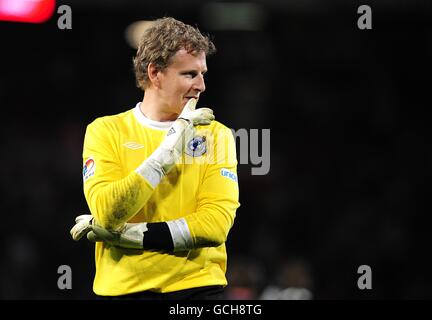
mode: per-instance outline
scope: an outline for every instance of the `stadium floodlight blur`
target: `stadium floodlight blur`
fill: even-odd
[[[36,23],[41,23],[46,21],[50,19],[54,12],[56,1],[54,0],[40,0],[36,1],[32,0],[0,0],[0,20],[7,21],[19,22]]]
[[[261,30],[265,21],[265,12],[259,4],[251,3],[212,3],[214,2],[205,4],[202,6],[201,15],[202,20],[206,27],[213,30],[231,30],[252,31]],[[137,49],[141,36],[146,29],[150,27],[153,23],[152,21],[144,20],[132,22],[125,30],[125,38],[130,47]]]
[[[251,31],[261,30],[265,21],[265,12],[262,6],[256,3],[250,3],[246,2],[238,3],[232,2],[228,3],[214,2],[203,5],[201,12],[201,16],[203,23],[205,23],[207,28],[214,30],[228,30]]]
[[[145,30],[152,26],[152,24],[155,22],[151,21],[141,20],[143,21],[138,21],[134,22],[127,27],[125,33],[126,40],[127,42],[132,48],[137,49],[141,36]]]

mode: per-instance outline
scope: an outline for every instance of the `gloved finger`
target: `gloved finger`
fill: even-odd
[[[184,110],[192,111],[195,110],[197,102],[197,99],[193,98],[192,98],[190,99],[189,99],[184,108]]]
[[[197,111],[199,111],[203,113],[206,113],[213,114],[213,110],[209,108],[205,107],[202,108],[197,109]]]
[[[113,241],[118,238],[118,235],[115,233],[107,230],[103,228],[96,225],[93,225],[92,228],[93,232],[95,233],[98,238],[103,239],[100,241]]]
[[[211,121],[215,119],[215,116],[213,114],[205,113],[206,114],[202,114],[200,117],[200,120],[209,120]]]
[[[206,111],[204,111],[200,113],[199,116],[196,117],[199,119],[209,119],[213,120],[215,118],[214,114]]]
[[[180,117],[187,117],[187,116],[190,112],[194,111],[196,107],[197,99],[192,98],[190,99],[189,99],[179,116]]]
[[[94,231],[91,231],[87,233],[87,239],[92,242],[103,242],[103,239],[97,236],[95,232],[94,234]]]
[[[85,215],[80,215],[75,218],[75,222],[78,223],[84,220],[91,220],[92,216],[93,215],[83,214]]]
[[[83,223],[78,223],[78,224],[71,228],[70,233],[73,239],[73,240],[77,241],[81,239],[87,232],[91,230],[90,227],[90,225]]]
[[[206,125],[210,124],[214,119],[215,121],[215,119],[214,115],[210,115],[203,117],[199,119],[195,122],[195,125],[198,124]]]
[[[72,235],[73,240],[77,241],[81,238],[78,235],[78,233],[76,229],[77,225],[75,225],[75,226],[71,228],[70,233],[71,237]]]
[[[199,122],[196,123],[199,125],[208,125],[210,124],[212,120],[202,119],[204,120],[200,120]]]

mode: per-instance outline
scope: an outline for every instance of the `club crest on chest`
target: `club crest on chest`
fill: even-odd
[[[206,145],[206,137],[204,136],[197,136],[190,140],[187,144],[186,148],[185,153],[193,157],[198,157],[206,153],[207,150]]]

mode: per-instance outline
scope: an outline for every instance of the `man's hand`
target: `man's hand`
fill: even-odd
[[[126,248],[139,249],[143,249],[143,244],[144,234],[147,230],[147,223],[126,223],[120,230],[116,231],[110,231],[103,228],[94,224],[93,223],[92,230],[87,235],[88,240],[92,242],[104,242],[116,246]]]
[[[90,231],[92,230],[93,215],[81,215],[77,216],[75,220],[76,224],[74,226],[70,231],[72,238],[76,241],[80,240],[80,239]]]
[[[123,227],[118,230],[114,231],[107,230],[97,225],[91,215],[81,215],[75,218],[76,223],[70,231],[72,238],[77,241],[87,234],[87,239],[93,242],[105,242],[115,246],[137,249],[143,249],[143,242],[144,234],[147,230],[147,223],[126,223]]]
[[[186,104],[183,110],[179,116],[169,129],[164,139],[160,145],[135,171],[143,177],[155,188],[163,177],[167,175],[169,171],[173,168],[182,155],[187,144],[194,136],[194,125],[209,125],[215,118],[211,109],[205,108],[195,109],[197,100],[192,97]]]
[[[202,108],[196,109],[197,99],[191,98],[186,104],[183,110],[177,119],[183,119],[191,122],[194,126],[199,125],[207,125],[211,123],[215,118],[213,114],[213,110],[206,108]]]

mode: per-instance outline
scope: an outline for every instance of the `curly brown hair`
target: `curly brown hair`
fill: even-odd
[[[206,56],[213,54],[216,50],[215,46],[208,36],[204,35],[196,28],[170,17],[166,17],[154,21],[151,27],[146,30],[142,35],[136,55],[133,59],[137,87],[145,90],[149,85],[149,80],[147,70],[149,63],[153,63],[160,72],[169,66],[171,58],[181,49],[185,49],[188,53],[195,54],[201,52],[205,52]]]

